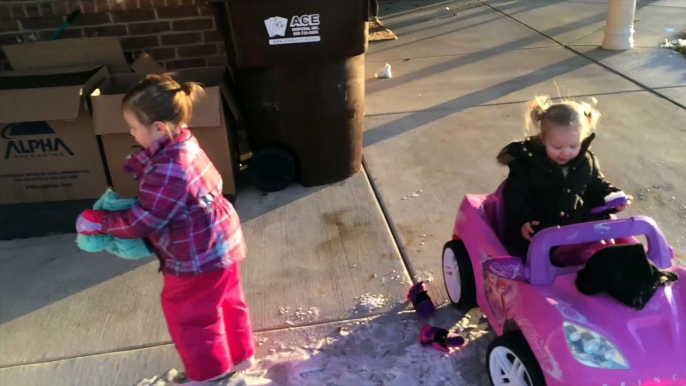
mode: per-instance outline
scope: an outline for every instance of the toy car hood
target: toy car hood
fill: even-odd
[[[547,304],[560,315],[560,322],[570,322],[582,327],[589,328],[603,335],[616,345],[633,369],[649,364],[658,372],[661,367],[666,373],[676,368],[683,368],[683,377],[686,382],[686,368],[684,360],[686,356],[686,270],[679,268],[670,269],[679,275],[679,281],[660,286],[642,310],[636,310],[603,293],[589,296],[580,294],[575,285],[575,275],[560,276],[553,286],[538,287],[539,294],[543,296]]]

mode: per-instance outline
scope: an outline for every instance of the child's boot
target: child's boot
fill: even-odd
[[[233,373],[240,372],[248,370],[254,366],[255,362],[254,356],[252,356],[247,359],[239,362],[234,365],[230,372]]]
[[[194,381],[190,379],[183,373],[180,374],[169,383],[164,384],[167,386],[229,386],[235,384],[236,381],[239,381],[238,377],[236,373],[232,371],[210,380],[200,381]]]
[[[250,369],[255,363],[254,355],[247,359],[235,364],[229,372],[205,381],[194,381],[188,378],[185,373],[178,373],[174,372],[173,374],[166,375],[162,378],[169,378],[170,382],[165,385],[172,386],[230,386],[239,378],[237,373],[239,373]]]
[[[418,282],[411,287],[408,293],[407,298],[412,304],[416,311],[418,315],[423,318],[431,316],[435,312],[435,307],[431,299],[428,294],[426,286],[424,282]]]
[[[454,333],[452,333],[445,329],[428,325],[423,325],[420,335],[420,344],[425,347],[430,346],[438,350],[445,352],[449,352],[452,347],[461,347],[465,342],[464,338]]]

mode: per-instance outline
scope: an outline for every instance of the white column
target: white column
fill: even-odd
[[[605,33],[602,47],[609,50],[628,50],[634,48],[634,22],[636,6],[636,0],[608,0],[608,8],[607,23],[605,29]]]

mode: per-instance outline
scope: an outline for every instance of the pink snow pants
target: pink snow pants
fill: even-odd
[[[240,267],[238,263],[226,269],[202,274],[195,276],[178,277],[164,274],[164,286],[161,296],[162,305],[171,337],[184,364],[187,377],[195,381],[205,381],[229,372],[235,364],[254,355],[255,349],[249,312],[241,282]]]

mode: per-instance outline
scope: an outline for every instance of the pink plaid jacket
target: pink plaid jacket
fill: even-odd
[[[123,169],[139,181],[140,193],[137,201],[130,209],[106,214],[103,226],[105,233],[124,239],[147,238],[157,250],[163,273],[177,276],[188,276],[223,269],[245,258],[247,250],[238,216],[230,202],[222,196],[222,179],[188,128],[184,126],[175,137],[162,139],[149,148],[131,156]]]

